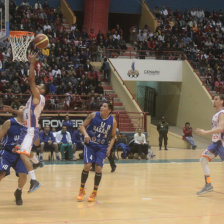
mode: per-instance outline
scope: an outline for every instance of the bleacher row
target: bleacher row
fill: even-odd
[[[29,3],[23,4],[17,7],[13,1],[10,1],[10,25],[12,30],[28,30],[37,33],[45,33],[50,38],[50,44],[48,48],[42,51],[40,55],[40,62],[35,66],[37,83],[48,83],[50,90],[50,94],[64,95],[63,103],[57,104],[58,98],[49,97],[48,109],[57,109],[58,104],[59,108],[70,109],[75,109],[82,105],[81,101],[92,102],[102,99],[104,93],[99,68],[95,68],[91,65],[90,61],[101,61],[103,54],[109,56],[116,56],[111,51],[116,52],[117,57],[127,50],[125,41],[122,37],[122,28],[118,25],[113,29],[108,31],[107,35],[103,35],[100,31],[97,35],[94,30],[89,33],[79,31],[78,27],[74,24],[70,29],[63,27],[63,17],[60,9],[52,9],[47,5],[40,7],[32,7]],[[200,74],[202,79],[211,90],[215,90],[219,92],[223,92],[224,70],[224,43],[223,41],[224,29],[223,23],[224,17],[222,10],[218,12],[214,11],[192,10],[187,9],[183,12],[175,11],[165,8],[160,9],[156,8],[154,12],[159,24],[155,32],[151,31],[147,25],[140,30],[136,25],[130,29],[130,40],[133,49],[139,50],[135,57],[143,59],[148,55],[154,56],[159,59],[181,60],[186,56],[193,66]],[[1,45],[0,59],[3,63],[3,67],[0,74],[0,90],[4,95],[8,95],[9,102],[18,107],[18,99],[10,99],[10,94],[28,94],[28,85],[26,76],[29,64],[25,63],[12,62],[12,54],[9,42],[6,39]],[[82,109],[98,109],[94,106]],[[164,57],[164,51],[168,52],[168,56]],[[185,52],[180,54],[174,52]]]

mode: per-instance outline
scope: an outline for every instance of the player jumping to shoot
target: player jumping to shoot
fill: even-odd
[[[35,80],[35,72],[34,67],[37,60],[37,54],[35,53],[29,56],[30,67],[29,71],[29,75],[28,79],[31,92],[31,95],[26,104],[23,115],[24,125],[25,126],[22,130],[19,139],[18,144],[17,151],[20,155],[20,157],[24,163],[27,169],[31,179],[29,192],[35,191],[40,185],[36,178],[33,168],[33,166],[29,158],[32,147],[35,141],[39,136],[39,127],[38,123],[40,115],[45,105],[45,98],[43,95],[47,93],[47,86],[44,84],[36,85]],[[8,107],[8,112],[11,112],[17,114],[17,111],[12,109],[13,108]]]

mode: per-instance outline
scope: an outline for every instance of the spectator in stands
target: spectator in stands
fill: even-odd
[[[169,126],[167,122],[166,121],[164,116],[162,116],[161,120],[157,125],[157,130],[159,134],[159,150],[163,149],[162,148],[162,143],[164,139],[164,142],[165,150],[168,150],[167,145],[168,141],[168,137],[167,137]]]
[[[51,152],[55,151],[57,160],[60,160],[58,148],[58,143],[57,145],[56,140],[53,134],[50,130],[50,126],[48,125],[47,124],[44,128],[44,132],[43,130],[40,134],[40,161],[43,161],[43,152],[46,151],[50,150],[50,152]]]
[[[62,123],[62,126],[66,126],[67,130],[70,134],[72,137],[73,131],[74,124],[72,120],[71,121],[69,115],[66,115],[65,119]]]
[[[143,152],[146,157],[148,154],[148,149],[149,147],[146,141],[146,138],[144,133],[142,133],[142,129],[140,128],[138,128],[137,131],[138,132],[134,134],[134,144],[136,151],[138,154],[138,159],[139,159],[143,158]]]
[[[84,137],[82,133],[80,133],[78,129],[74,131],[72,136],[72,140],[74,152],[73,160],[76,160],[75,153],[75,152],[80,150],[83,151],[84,149]]]
[[[104,95],[104,90],[102,86],[102,84],[103,83],[99,82],[95,89],[95,93]]]
[[[71,134],[67,131],[67,127],[66,126],[62,126],[62,130],[58,132],[57,131],[56,140],[59,146],[61,154],[62,160],[65,160],[65,153],[67,152],[68,154],[68,158],[69,160],[73,160],[73,152],[72,145]]]
[[[88,59],[87,58],[86,63],[84,66],[84,71],[91,72],[89,71],[93,71],[93,67],[90,63],[90,60]]]
[[[41,5],[40,1],[37,1],[35,4],[34,8],[36,9],[34,10],[42,9],[42,5]]]
[[[187,122],[186,121],[185,126],[183,129],[183,140],[187,141],[190,145],[191,145],[192,149],[196,149],[197,146],[195,145],[194,140],[192,135],[192,131],[193,131],[192,127],[191,127],[189,122]]]
[[[109,62],[108,63],[107,58],[104,58],[104,61],[102,65],[101,70],[103,73],[104,77],[104,81],[106,81],[110,82],[110,71],[111,73]]]

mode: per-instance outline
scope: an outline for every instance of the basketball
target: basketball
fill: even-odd
[[[40,34],[36,35],[36,36],[34,40],[34,46],[39,49],[44,49],[48,46],[49,42],[49,41],[48,37],[44,34]]]

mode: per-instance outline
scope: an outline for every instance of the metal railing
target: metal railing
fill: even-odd
[[[183,51],[169,50],[142,50],[128,49],[124,50],[120,49],[105,49],[103,52],[103,57],[112,58],[120,57],[131,58],[147,59],[151,59],[170,60],[185,60],[186,58],[186,56]]]
[[[103,98],[98,95],[81,95],[69,94],[65,94],[63,95],[48,95],[44,98],[46,99],[45,105],[44,112],[49,111],[57,110],[58,111],[76,111],[97,110],[99,109],[101,104],[105,101],[109,101],[113,103],[114,105],[114,101],[113,98],[108,95],[104,95]],[[30,96],[29,94],[5,94],[1,93],[0,96],[0,112],[3,112],[3,105],[10,105],[14,108],[18,109],[19,106],[24,105],[25,105],[27,101]]]

